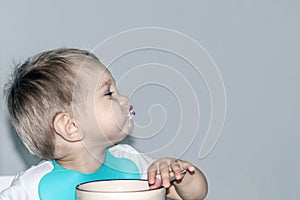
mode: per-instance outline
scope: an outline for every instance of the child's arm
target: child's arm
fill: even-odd
[[[191,164],[187,162],[170,158],[165,158],[159,160],[155,162],[149,167],[148,172],[148,180],[151,188],[156,188],[162,185],[167,189],[167,197],[174,199],[188,199],[197,200],[204,199],[206,195],[208,190],[207,183],[206,179],[203,173],[197,168]],[[175,180],[170,184],[170,172],[173,172],[175,175]],[[180,172],[185,169],[187,171],[185,175]]]

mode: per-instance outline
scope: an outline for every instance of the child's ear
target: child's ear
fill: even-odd
[[[57,134],[67,141],[71,142],[75,142],[83,140],[82,139],[80,135],[79,130],[70,114],[66,112],[61,112],[56,115],[53,122],[54,129]]]

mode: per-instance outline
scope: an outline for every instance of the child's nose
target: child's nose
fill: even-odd
[[[121,105],[128,105],[129,100],[127,96],[124,96],[120,94],[120,96],[119,101]]]

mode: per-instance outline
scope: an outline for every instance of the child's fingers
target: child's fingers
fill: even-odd
[[[157,167],[153,165],[151,165],[148,170],[147,175],[148,173],[148,181],[149,185],[151,185],[155,184],[156,180],[157,171]]]
[[[160,187],[162,183],[162,181],[160,175],[159,165],[156,163],[157,164],[153,164],[149,167],[148,172],[148,181],[150,188],[150,189],[154,189]]]
[[[190,172],[194,172],[195,170],[195,169],[194,165],[188,162],[180,160],[177,160],[177,161],[183,170],[184,169],[185,169],[189,171]]]
[[[155,189],[161,187],[162,183],[161,179],[159,178],[161,177],[158,177],[154,180],[156,181],[152,184],[148,186],[150,186],[150,189]]]
[[[184,174],[182,174],[182,171],[185,169],[176,161],[170,164],[170,169],[172,173],[173,171],[173,175],[175,179],[175,180],[179,180],[183,178]]]
[[[169,167],[167,166],[163,166],[165,167],[160,168],[160,176],[162,180],[162,185],[166,188],[170,187],[170,174]]]
[[[174,180],[174,178],[179,181],[179,180],[183,179],[185,172],[185,170],[191,173],[195,172],[195,168],[191,163],[180,160],[172,159],[161,159],[151,165],[148,170],[148,182],[150,186],[151,189],[153,189],[161,186],[162,184],[165,188],[169,188],[171,186],[170,179]]]

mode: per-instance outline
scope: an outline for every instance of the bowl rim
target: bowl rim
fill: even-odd
[[[159,188],[141,190],[123,191],[114,191],[116,192],[110,191],[93,191],[85,189],[79,188],[80,186],[91,183],[96,182],[103,182],[120,181],[149,181],[145,179],[106,179],[104,180],[96,180],[84,182],[77,185],[76,188],[77,191],[85,192],[102,193],[107,193],[105,194],[114,193],[132,193],[149,192],[159,190],[164,190],[166,189],[162,186],[158,187]]]

